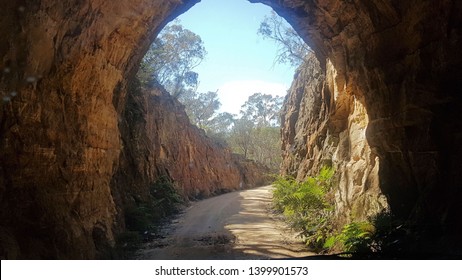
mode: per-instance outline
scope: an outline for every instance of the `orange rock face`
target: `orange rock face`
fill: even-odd
[[[120,192],[122,196],[127,196],[126,194],[146,196],[149,190],[146,186],[162,176],[166,176],[173,181],[179,192],[185,199],[192,198],[207,197],[213,194],[262,185],[268,182],[266,177],[268,170],[251,161],[246,161],[235,155],[227,148],[219,145],[216,141],[206,136],[204,132],[191,124],[184,110],[184,106],[159,87],[146,92],[129,92],[127,103],[123,116],[124,121],[120,124],[123,144],[123,152],[113,186],[121,186]]]
[[[339,90],[337,82],[337,73],[330,63],[326,65],[326,70],[322,69],[316,57],[311,55],[308,61],[298,69],[297,74],[286,99],[282,116],[282,138],[283,160],[281,167],[282,174],[294,176],[298,180],[303,181],[308,176],[316,176],[323,166],[333,167],[335,171],[334,187],[336,216],[340,224],[353,219],[358,220],[365,219],[383,210],[388,208],[387,200],[380,190],[378,170],[380,166],[379,158],[372,153],[371,149],[366,139],[366,130],[369,120],[364,106],[350,95],[345,94]]]

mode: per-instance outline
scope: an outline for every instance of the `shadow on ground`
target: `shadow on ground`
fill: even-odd
[[[279,217],[271,211],[271,185],[258,188],[225,194],[195,203],[163,230],[165,238],[156,240],[147,244],[135,254],[137,259],[165,259],[169,260],[176,259],[182,260],[205,259],[264,259],[301,258],[314,255],[314,253],[308,251],[296,234],[286,227]]]

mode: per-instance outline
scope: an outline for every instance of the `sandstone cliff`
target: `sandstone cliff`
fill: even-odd
[[[212,139],[206,136],[204,131],[191,124],[181,104],[158,85],[154,88],[144,91],[134,85],[128,89],[128,97],[120,125],[123,147],[118,169],[114,177],[112,185],[122,199],[133,199],[138,197],[146,197],[149,191],[148,186],[158,178],[164,176],[172,180],[180,194],[186,199],[193,199],[207,197],[211,195],[245,188],[254,187],[268,183],[268,169],[252,161],[248,161],[237,155],[231,153],[230,149],[222,146]],[[125,201],[123,205],[131,202]]]
[[[421,231],[429,232],[430,240],[421,242],[434,244],[433,251],[445,250],[459,252],[462,244],[456,236],[462,228],[462,217],[456,213],[461,201],[462,179],[460,175],[462,150],[458,144],[461,139],[461,94],[462,58],[458,53],[462,43],[461,1],[307,1],[262,1],[272,6],[296,28],[314,50],[326,81],[323,89],[314,89],[322,97],[314,98],[309,88],[302,89],[306,95],[292,94],[292,98],[306,98],[299,109],[296,101],[290,101],[287,110],[285,138],[286,157],[290,155],[291,144],[295,143],[297,160],[286,159],[286,170],[302,176],[317,169],[324,158],[331,160],[338,170],[340,184],[336,199],[342,215],[363,215],[372,210],[384,206],[385,201],[396,216],[413,224]],[[315,83],[322,83],[315,75],[311,75]],[[305,109],[310,104],[314,104],[315,108]],[[294,91],[301,87],[295,83]]]
[[[340,223],[344,223],[353,219],[358,220],[365,219],[388,207],[387,200],[381,192],[378,178],[379,160],[377,156],[373,154],[367,142],[365,133],[368,123],[368,117],[363,106],[350,95],[339,95],[336,82],[337,74],[330,64],[326,69],[322,69],[315,55],[309,55],[307,61],[299,68],[285,101],[283,110],[281,135],[282,139],[283,161],[281,165],[281,174],[293,176],[298,180],[302,181],[308,176],[316,176],[323,166],[332,166],[335,171],[335,204],[336,216]]]

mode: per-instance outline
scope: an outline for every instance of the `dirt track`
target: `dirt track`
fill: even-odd
[[[165,228],[164,235],[169,237],[148,244],[135,255],[139,259],[258,259],[302,257],[312,255],[287,227],[279,220],[277,216],[271,213],[271,186],[267,186],[258,188],[225,194],[194,203],[169,226]]]

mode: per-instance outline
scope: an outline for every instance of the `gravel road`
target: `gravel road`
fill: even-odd
[[[296,238],[296,234],[287,228],[277,215],[271,212],[271,186],[266,186],[253,189],[229,193],[207,199],[194,203],[180,216],[164,229],[163,235],[167,237],[149,243],[135,254],[137,259],[258,259],[291,258],[309,256],[314,254],[306,249],[300,239]]]

